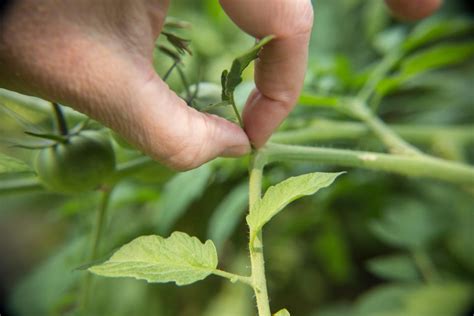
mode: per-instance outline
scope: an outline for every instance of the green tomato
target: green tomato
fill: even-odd
[[[34,166],[38,176],[44,186],[48,189],[55,192],[67,194],[71,194],[78,193],[95,189],[109,176],[115,171],[115,155],[109,138],[105,135],[96,131],[83,131],[78,134],[69,137],[67,143],[58,143],[53,146],[41,150],[35,160]]]

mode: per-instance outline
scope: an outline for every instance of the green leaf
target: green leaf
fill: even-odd
[[[425,249],[436,238],[442,233],[444,229],[443,224],[437,216],[423,205],[415,202],[408,202],[393,206],[384,212],[383,218],[370,223],[369,227],[372,232],[378,239],[391,245],[412,250]]]
[[[470,20],[463,18],[458,18],[456,19],[428,19],[423,22],[419,23],[408,37],[403,46],[404,51],[410,51],[424,45],[450,37],[466,34],[474,30],[474,24]]]
[[[445,44],[436,46],[436,47],[424,50],[404,60],[401,66],[401,76],[413,76],[427,71],[460,63],[474,55],[474,41],[470,42],[457,44]]]
[[[162,31],[161,34],[165,36],[169,43],[176,49],[179,54],[183,55],[187,53],[192,56],[192,53],[190,49],[189,50],[190,40],[186,39],[183,38],[178,35],[166,31]]]
[[[456,315],[462,315],[472,307],[473,290],[472,286],[460,283],[451,283],[433,284],[422,287],[411,295],[406,297],[406,310],[402,315]]]
[[[203,244],[196,238],[181,232],[174,232],[170,237],[166,239],[156,235],[139,237],[131,242],[120,248],[110,259],[102,264],[94,266],[88,269],[92,273],[102,276],[111,277],[132,277],[141,280],[145,280],[150,283],[157,283],[174,282],[178,285],[185,285],[193,283],[203,279],[210,275],[216,269],[218,261],[217,254],[214,244],[209,240]]]
[[[27,171],[31,171],[31,168],[24,162],[18,159],[8,156],[4,154],[0,153],[0,174],[7,173],[23,172]]]
[[[374,274],[381,278],[390,280],[399,281],[411,281],[419,279],[419,274],[415,264],[412,258],[406,255],[395,255],[372,259],[367,263],[368,269]]]
[[[406,35],[406,29],[402,26],[399,26],[391,28],[379,33],[374,39],[373,44],[377,51],[385,55],[390,53],[394,50],[398,50],[401,44],[404,40]]]
[[[321,189],[327,187],[332,184],[337,177],[343,173],[311,173],[308,174],[290,178],[268,189],[262,199],[256,202],[247,218],[247,222],[253,231],[257,232],[286,206],[293,201],[304,196],[312,195]]]
[[[290,316],[290,314],[288,310],[287,309],[283,309],[274,314],[274,316]]]
[[[158,205],[159,212],[156,219],[158,230],[160,234],[167,234],[176,221],[184,215],[190,204],[201,196],[207,187],[207,185],[212,174],[212,168],[208,163],[199,168],[179,174],[174,177],[166,184],[161,198]]]
[[[391,284],[389,285],[383,285],[372,289],[365,293],[360,297],[355,305],[355,315],[360,316],[389,316],[395,315],[399,316],[404,315],[408,315],[403,313],[406,298],[411,295],[411,294],[416,288],[412,286],[407,286],[395,284]]]
[[[230,100],[233,93],[235,89],[242,81],[242,73],[249,65],[253,60],[257,59],[259,54],[260,50],[274,38],[274,36],[267,36],[262,39],[250,50],[234,60],[231,66],[230,71],[227,72],[227,70],[223,72],[221,80],[223,87],[223,101]]]
[[[234,231],[241,220],[245,211],[246,211],[248,202],[248,183],[243,183],[231,191],[222,201],[217,207],[209,221],[208,232],[208,237],[216,243],[216,247],[220,249],[224,243]]]

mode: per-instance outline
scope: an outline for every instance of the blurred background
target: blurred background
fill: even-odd
[[[265,251],[272,309],[288,308],[293,315],[318,316],[408,315],[413,316],[465,316],[474,314],[474,194],[472,189],[431,180],[410,178],[376,172],[303,163],[279,163],[267,167],[265,178],[266,187],[291,176],[313,171],[349,171],[330,188],[294,203],[265,229]],[[85,272],[79,269],[85,264],[91,229],[100,200],[98,192],[66,197],[46,192],[30,181],[32,174],[0,174],[0,316],[67,315],[73,311]],[[193,171],[178,174],[157,165],[135,174],[121,183],[113,193],[105,235],[101,248],[101,259],[107,259],[114,250],[138,236],[148,234],[167,235],[176,229],[203,239],[212,239],[218,247],[221,268],[248,274],[247,233],[244,221],[247,199],[247,160],[243,159],[219,159]],[[434,128],[421,136],[405,132],[406,137],[427,152],[446,159],[474,164],[473,128],[474,124],[474,61],[472,57],[473,25],[464,31],[431,44],[426,49],[447,43],[471,43],[471,52],[453,63],[427,70],[387,93],[380,102],[379,113],[387,123],[412,127],[426,126]],[[353,95],[367,77],[367,73],[417,26],[395,20],[389,15],[381,0],[320,0],[314,2],[316,15],[305,91],[321,94]],[[173,284],[148,284],[136,280],[95,278],[91,315],[230,316],[255,315],[253,295],[245,286],[210,277],[204,281],[185,287],[177,287]],[[180,32],[191,41],[192,55],[183,60],[189,83],[204,81],[219,84],[221,72],[253,41],[231,23],[214,0],[193,1],[175,0],[169,16],[190,22],[191,27]],[[0,101],[35,124],[51,128],[52,119],[45,102],[0,90]],[[341,115],[330,111],[300,107],[282,127],[281,131],[297,130],[342,119]],[[441,11],[429,22],[446,21],[434,32],[440,32],[462,21],[472,22],[473,1],[446,1]],[[312,140],[311,144],[327,147],[383,151],[381,144],[368,134],[360,133],[329,139]],[[0,137],[22,138],[24,129],[8,115],[0,111]],[[0,142],[0,151],[30,162],[35,152],[11,147],[7,142]],[[237,102],[242,105],[251,86],[252,71],[247,71],[246,81],[237,91]],[[157,50],[155,64],[158,72],[163,75],[173,62]],[[141,155],[116,145],[118,161],[124,162]],[[169,81],[174,90],[183,91],[180,77],[173,73]],[[25,185],[13,190],[1,189],[8,181],[24,181]],[[463,126],[464,135],[444,131],[441,127]],[[82,119],[80,114],[67,110],[70,123]],[[325,125],[337,131],[338,125]]]

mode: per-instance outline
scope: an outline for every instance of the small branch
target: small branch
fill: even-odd
[[[165,83],[169,78],[169,77],[172,73],[175,68],[177,67],[180,62],[179,60],[175,60],[172,65],[167,71],[164,75],[162,79]]]
[[[364,122],[373,132],[387,147],[389,151],[394,154],[407,155],[421,155],[424,154],[415,147],[408,143],[400,137],[392,130],[377,116],[366,106],[366,104],[357,100],[352,100],[343,105],[341,105],[348,114]]]
[[[250,231],[249,249],[251,262],[252,278],[252,282],[257,303],[258,315],[261,316],[271,316],[271,312],[269,304],[269,300],[265,272],[265,267],[263,247],[262,231],[258,232]],[[263,169],[266,162],[266,157],[261,153],[257,152],[252,155],[252,161],[250,169],[249,190],[249,212],[251,213],[255,204],[261,197],[261,189],[262,185]]]
[[[35,176],[22,177],[20,176],[14,179],[5,179],[0,182],[0,196],[3,195],[20,193],[40,191],[44,189]]]
[[[69,133],[67,123],[65,119],[64,114],[59,104],[54,102],[51,102],[54,111],[57,123],[57,127],[59,131],[62,136],[67,136]]]
[[[278,143],[299,144],[303,144],[316,141],[326,141],[342,139],[352,140],[356,140],[370,135],[370,130],[365,124],[354,122],[331,120],[321,120],[314,123],[309,127],[293,130],[289,130],[275,133],[271,138],[272,142]],[[437,141],[441,138],[453,140],[463,145],[470,142],[474,142],[474,126],[465,125],[457,126],[414,125],[388,125],[389,128],[402,137],[416,143],[430,145]]]
[[[227,272],[222,270],[217,269],[213,271],[213,274],[230,280],[232,283],[239,282],[251,286],[249,287],[253,287],[253,285],[252,278],[250,277],[243,276]]]
[[[230,102],[232,106],[239,124],[242,129],[244,127],[242,119],[235,102],[234,96],[233,92],[230,96]]]
[[[104,189],[102,198],[100,206],[98,210],[94,224],[95,226],[92,235],[92,244],[90,253],[88,257],[88,262],[93,262],[97,260],[99,247],[103,234],[106,224],[106,215],[112,192],[113,188]],[[82,290],[82,294],[81,303],[79,304],[79,308],[84,311],[87,311],[87,307],[89,302],[90,296],[92,278],[92,274],[88,273],[85,276]]]
[[[376,67],[372,72],[369,78],[363,87],[358,94],[357,98],[365,102],[368,102],[370,98],[376,89],[378,84],[386,77],[389,72],[400,60],[403,56],[403,53],[395,49],[392,53],[387,55]]]
[[[450,162],[440,159],[427,156],[414,156],[383,154],[369,152],[335,149],[275,144],[269,143],[263,150],[268,155],[269,162],[280,161],[312,161],[318,163],[349,167],[355,167],[373,170],[378,170],[401,174],[406,176],[423,177],[441,180],[462,185],[474,186],[474,167],[454,162]]]
[[[189,88],[189,84],[185,74],[181,67],[178,65],[176,65],[176,70],[177,68],[178,73],[183,85],[186,92],[186,98],[187,100],[191,98],[192,96],[191,92]]]

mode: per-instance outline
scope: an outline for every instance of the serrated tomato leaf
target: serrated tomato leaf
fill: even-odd
[[[295,177],[291,177],[268,189],[262,199],[256,202],[253,206],[250,213],[247,217],[247,222],[253,232],[257,232],[276,215],[286,206],[293,201],[304,196],[312,195],[321,189],[327,187],[332,184],[337,177],[343,173],[322,173],[316,172]]]
[[[235,89],[242,81],[242,73],[249,65],[253,60],[257,59],[259,54],[260,50],[274,38],[274,36],[267,36],[262,39],[253,47],[248,51],[239,57],[234,60],[231,66],[230,71],[225,70],[222,74],[221,80],[223,93],[222,92],[223,101],[230,100],[233,93]]]
[[[166,238],[154,235],[139,237],[121,248],[107,261],[99,265],[94,266],[88,269],[91,272],[98,275],[108,277],[132,277],[141,280],[145,280],[150,283],[157,283],[174,282],[178,285],[185,285],[193,283],[203,279],[210,275],[216,269],[218,261],[216,249],[212,241],[208,240],[203,244],[196,237],[192,237],[182,232],[174,232],[170,237]]]

